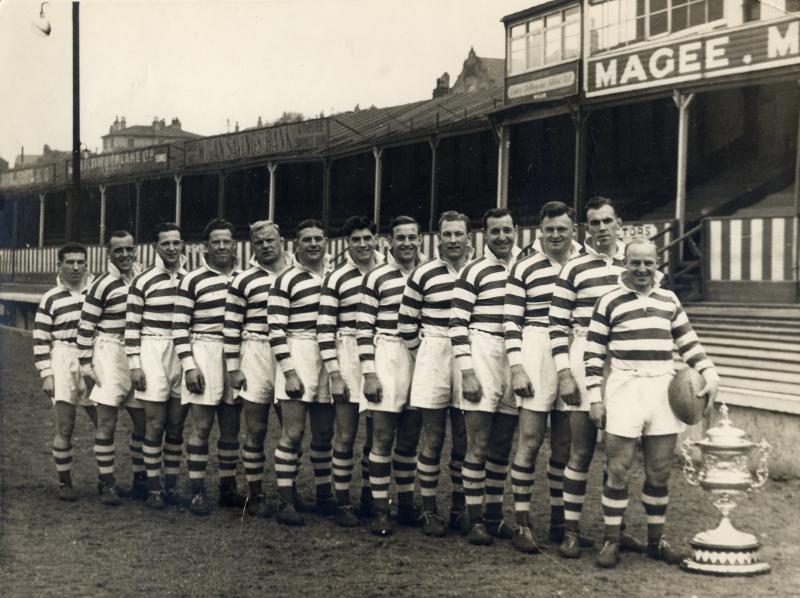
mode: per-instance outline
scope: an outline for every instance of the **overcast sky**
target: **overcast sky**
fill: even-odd
[[[127,126],[152,123],[153,118],[179,117],[185,130],[205,135],[224,132],[237,121],[242,128],[255,125],[260,115],[265,121],[277,119],[283,111],[301,112],[308,116],[374,105],[381,107],[429,98],[437,76],[448,70],[454,82],[471,45],[480,56],[504,57],[504,30],[499,18],[534,4],[536,0],[127,0],[84,0],[81,4],[81,95],[82,143],[90,149],[101,148],[101,137],[117,116],[126,116]],[[0,0],[0,155],[12,163],[24,144],[26,153],[39,154],[45,142],[55,149],[71,150],[71,9],[69,0],[53,0],[44,7],[53,31],[49,37],[36,36],[31,23],[38,17],[38,0]]]

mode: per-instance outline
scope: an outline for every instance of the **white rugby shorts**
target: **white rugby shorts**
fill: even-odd
[[[89,398],[96,403],[113,407],[143,408],[143,404],[137,399],[133,395],[127,356],[125,350],[124,341],[121,336],[103,333],[99,333],[94,339],[92,363],[92,367],[100,383],[95,384]]]
[[[172,397],[181,397],[181,367],[172,338],[167,336],[141,336],[140,354],[141,368],[145,376],[146,386],[145,391],[134,390],[134,395],[138,400],[150,402],[166,402]]]
[[[90,406],[94,404],[88,397],[87,388],[80,371],[79,356],[79,351],[76,345],[64,342],[54,341],[51,352],[51,363],[54,385],[54,395],[52,399],[53,405],[57,402],[65,402],[73,405]]]
[[[240,369],[246,380],[246,390],[240,389],[237,394],[242,399],[253,403],[270,404],[274,401],[277,364],[267,337],[245,336],[241,342],[240,359]]]
[[[608,377],[605,390],[606,422],[606,431],[615,435],[628,438],[637,438],[641,436],[652,436],[678,434],[685,430],[686,425],[675,416],[668,402],[668,387],[675,373],[670,373],[654,376],[641,376],[632,371],[628,371],[612,368]]]
[[[328,374],[323,365],[316,335],[312,333],[308,335],[287,335],[288,350],[294,363],[296,372],[303,384],[305,392],[301,399],[292,399],[285,393],[285,377],[282,370],[278,368],[275,378],[275,400],[297,400],[310,403],[331,403]]]
[[[227,382],[226,370],[223,352],[223,340],[221,336],[203,335],[192,335],[191,342],[191,349],[196,368],[203,376],[205,385],[202,393],[191,393],[186,385],[186,372],[183,372],[183,381],[181,385],[181,401],[182,405],[191,404],[210,406],[215,406],[221,403],[234,404],[236,401]]]
[[[375,338],[375,370],[382,387],[382,396],[380,402],[368,402],[365,397],[362,410],[380,411],[395,413],[401,413],[409,404],[409,396],[414,365],[413,357],[400,337],[377,334]]]
[[[464,411],[476,411],[517,415],[518,412],[510,379],[510,368],[505,349],[504,337],[477,330],[470,330],[470,344],[475,373],[481,385],[483,393],[480,402],[470,402],[461,397],[460,408]]]
[[[361,405],[366,401],[363,395],[363,380],[360,367],[360,363],[355,332],[347,330],[343,331],[340,330],[337,334],[336,343],[337,359],[340,369],[340,373],[349,391],[349,402]]]
[[[430,409],[442,409],[450,407],[460,407],[461,385],[461,378],[458,369],[455,365],[451,340],[448,335],[436,335],[424,334],[416,356],[411,386],[411,394],[410,403],[412,407]]]
[[[528,326],[523,329],[521,355],[523,368],[528,376],[534,391],[534,398],[523,398],[515,395],[516,407],[534,411],[547,413],[554,409],[564,411],[565,405],[558,394],[558,378],[550,347],[549,327]]]

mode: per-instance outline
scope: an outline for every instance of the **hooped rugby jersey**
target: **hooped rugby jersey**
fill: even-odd
[[[89,287],[93,281],[93,275],[86,273],[78,291],[74,291],[62,282],[59,275],[56,281],[56,286],[48,291],[42,296],[36,312],[33,329],[33,341],[34,363],[42,378],[52,375],[51,362],[52,342],[57,341],[76,345],[78,325],[84,300]]]

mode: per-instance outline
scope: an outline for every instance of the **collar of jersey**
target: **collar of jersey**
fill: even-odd
[[[568,259],[571,259],[579,255],[582,249],[581,245],[573,239],[571,242],[571,249],[570,254]],[[532,246],[533,250],[544,255],[552,262],[554,261],[546,253],[542,248],[541,237],[538,237],[534,242]]]
[[[186,273],[185,265],[187,261],[185,255],[181,254],[179,257],[179,264],[177,269],[173,271],[167,268],[163,260],[160,255],[156,252],[154,263],[155,267],[165,273],[169,274]]]
[[[364,275],[367,271],[361,269],[361,268],[352,258],[350,254],[349,250],[346,250],[346,262],[352,266],[357,269]],[[384,255],[380,252],[374,249],[373,254],[375,258],[375,268],[383,264],[385,260]]]
[[[394,257],[390,248],[387,252],[385,261],[386,265],[392,266],[394,269],[402,270],[401,266]],[[426,257],[421,250],[418,250],[417,257],[414,265],[411,269],[415,268],[426,261]]]
[[[85,291],[91,284],[94,280],[94,275],[88,272],[86,272],[83,277],[82,282],[77,292],[81,293]],[[74,292],[74,290],[67,285],[61,278],[59,273],[56,278],[56,286],[61,289],[65,290],[69,292]]]
[[[498,258],[493,252],[488,245],[485,245],[483,256],[488,260],[496,264],[502,265],[509,268],[516,260],[521,253],[521,249],[516,244],[512,245],[511,253],[509,261],[507,262]]]
[[[647,293],[643,293],[632,288],[625,284],[623,277],[624,272],[618,276],[618,286],[627,291],[634,293],[639,296],[650,296],[653,292],[659,288],[664,278],[664,274],[659,270],[656,270],[654,277],[653,285]]]
[[[621,240],[617,239],[617,252],[613,257],[601,252],[596,251],[590,243],[592,237],[588,237],[584,243],[584,249],[588,255],[601,258],[606,261],[615,260],[624,260],[625,245]]]
[[[215,273],[219,275],[228,277],[232,275],[236,268],[238,259],[235,256],[233,259],[231,272],[227,274],[223,272],[212,267],[207,261],[205,255],[201,255],[201,260],[204,267],[210,271]]]
[[[107,263],[107,272],[112,276],[120,279],[125,280],[122,274],[116,266],[109,260]],[[141,267],[138,262],[134,262],[131,271],[130,278],[131,280],[137,275],[141,272]]]
[[[322,272],[323,270],[323,275],[333,269],[333,259],[331,254],[326,252],[323,256],[322,261],[323,265]],[[298,269],[304,271],[308,272],[313,275],[317,275],[314,271],[308,268],[304,265],[298,259],[294,258],[294,262],[293,266]]]
[[[293,255],[289,253],[284,251],[281,255],[282,259],[285,263],[283,268],[276,272],[274,272],[262,266],[258,261],[254,254],[248,262],[250,266],[258,268],[265,272],[269,274],[277,275],[289,268],[296,265],[296,261]]]

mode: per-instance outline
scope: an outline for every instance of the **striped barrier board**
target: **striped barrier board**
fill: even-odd
[[[704,245],[703,272],[704,284],[713,300],[728,301],[742,301],[751,297],[766,302],[793,302],[797,300],[796,260],[797,250],[795,243],[797,231],[797,219],[790,217],[761,217],[757,218],[711,218],[704,221]]]

